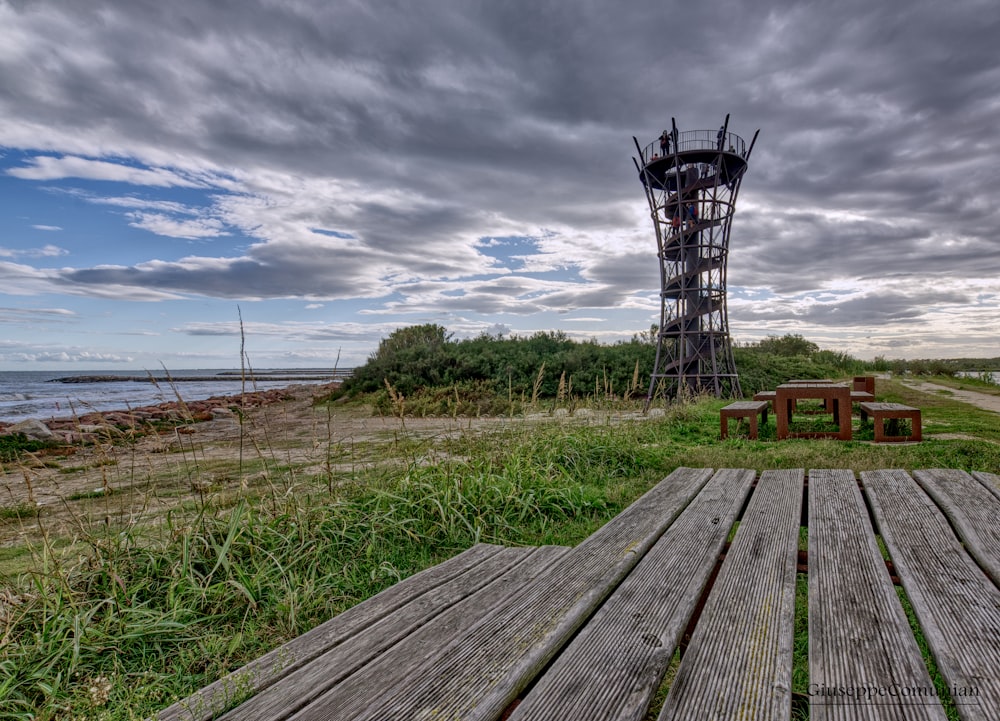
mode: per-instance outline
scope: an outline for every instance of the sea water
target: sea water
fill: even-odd
[[[0,371],[0,422],[12,423],[30,418],[45,420],[53,418],[67,418],[91,412],[105,412],[158,404],[177,400],[194,401],[222,395],[237,395],[244,392],[282,388],[301,383],[322,383],[334,380],[332,371],[304,370],[277,370],[255,371],[242,380],[240,370],[187,370],[164,372],[161,368],[158,372],[134,371]],[[92,379],[82,382],[59,382],[65,378]]]

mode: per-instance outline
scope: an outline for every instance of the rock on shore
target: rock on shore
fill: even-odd
[[[104,412],[93,412],[78,416],[43,421],[31,419],[12,424],[0,423],[0,435],[22,434],[32,440],[43,440],[70,443],[91,442],[124,432],[141,433],[154,432],[159,427],[233,417],[236,412],[293,399],[298,391],[305,388],[313,394],[320,394],[334,389],[340,384],[336,382],[322,385],[292,386],[288,388],[254,392],[229,396],[214,396],[204,400],[192,401],[174,401],[124,410]]]

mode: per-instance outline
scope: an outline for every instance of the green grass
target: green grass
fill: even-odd
[[[792,718],[797,721],[808,718],[809,678],[808,653],[809,644],[808,631],[808,576],[804,573],[796,573],[793,656],[792,671]],[[801,539],[804,533],[800,535],[800,549],[805,544]]]
[[[455,431],[428,437],[405,431],[355,444],[330,442],[330,458],[350,470],[324,472],[299,468],[275,449],[235,467],[209,460],[185,445],[175,478],[140,479],[137,490],[79,494],[66,500],[79,516],[76,524],[0,550],[0,582],[4,599],[0,620],[0,719],[143,718],[388,586],[481,541],[512,545],[577,544],[677,466],[768,468],[847,468],[854,469],[948,467],[996,472],[1000,465],[1000,432],[995,416],[937,395],[918,394],[897,384],[880,382],[879,397],[915,405],[924,409],[925,443],[892,446],[827,440],[773,440],[773,417],[759,440],[719,439],[719,400],[668,409],[664,418],[640,421],[565,422],[558,419],[506,424],[491,432],[472,432],[456,420]],[[797,616],[793,690],[801,693],[808,683],[807,638],[801,610]],[[0,509],[6,538],[35,523],[35,509],[13,503]],[[138,491],[147,495],[148,509],[116,515],[105,511]],[[805,609],[803,578],[797,585],[797,608]],[[107,472],[126,473],[124,459]],[[195,491],[190,481],[207,481]]]
[[[900,586],[896,586],[897,593],[918,647],[933,684],[949,721],[959,721],[959,716],[957,708],[951,696],[948,685],[938,670],[935,660],[917,620],[916,616],[905,590]]]
[[[7,463],[15,461],[27,454],[57,448],[59,444],[49,441],[28,440],[23,434],[0,435],[0,463]]]
[[[35,516],[38,512],[37,506],[29,502],[21,502],[9,505],[0,506],[0,520],[25,519]]]

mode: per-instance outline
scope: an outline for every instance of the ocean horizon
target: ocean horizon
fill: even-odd
[[[14,423],[28,419],[48,420],[56,418],[67,418],[92,412],[105,412],[158,404],[177,400],[194,401],[221,395],[236,395],[242,392],[270,390],[300,384],[320,384],[342,379],[348,375],[351,369],[256,369],[247,372],[237,368],[148,371],[144,370],[0,371],[0,423]]]

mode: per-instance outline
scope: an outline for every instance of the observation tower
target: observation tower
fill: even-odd
[[[644,148],[633,138],[639,158],[633,158],[645,190],[656,235],[661,281],[661,310],[656,357],[647,397],[647,409],[655,395],[663,395],[668,401],[705,391],[717,397],[738,397],[742,395],[729,337],[726,297],[727,256],[737,195],[759,130],[755,132],[748,146],[742,137],[728,131],[729,115],[719,130],[694,130],[679,132],[674,118],[670,129]]]

